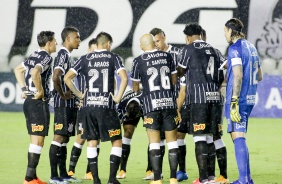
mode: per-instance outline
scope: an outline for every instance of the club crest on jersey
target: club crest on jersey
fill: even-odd
[[[193,124],[194,130],[194,132],[201,130],[205,130],[206,126],[205,124]]]
[[[73,132],[74,128],[73,129],[74,126],[72,122],[70,125],[69,123],[68,130],[69,132]]]
[[[144,117],[144,124],[152,124],[153,122],[153,118],[150,118]]]
[[[33,125],[31,126],[32,128],[32,132],[40,132],[44,130],[44,126],[42,125]]]
[[[54,126],[55,131],[58,130],[62,130],[63,126],[63,124],[57,124],[57,122]]]
[[[109,130],[109,136],[111,137],[115,136],[120,135],[121,132],[120,129],[115,129],[117,130]]]

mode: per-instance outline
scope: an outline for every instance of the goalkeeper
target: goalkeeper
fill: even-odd
[[[232,44],[228,50],[228,63],[227,74],[226,99],[226,103],[225,110],[228,123],[228,131],[231,135],[234,145],[236,159],[239,172],[239,179],[230,184],[245,184],[247,183],[252,184],[254,183],[251,177],[250,169],[249,154],[248,148],[246,142],[246,134],[248,126],[248,118],[255,104],[255,100],[258,81],[262,80],[262,73],[257,51],[253,44],[244,39],[244,35],[242,32],[243,24],[239,19],[233,18],[226,22],[224,29],[227,42]]]

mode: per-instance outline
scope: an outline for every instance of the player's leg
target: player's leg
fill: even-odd
[[[98,154],[97,150],[98,140],[89,140],[91,139],[87,140],[87,156],[89,168],[91,172],[92,176],[93,179],[94,177],[94,183],[96,184],[100,184],[101,182],[99,178],[98,171]],[[93,139],[95,139],[94,137]]]
[[[76,138],[75,142],[72,148],[71,153],[69,165],[68,175],[70,176],[74,176],[75,172],[75,169],[79,158],[81,154],[82,150],[85,140],[83,139],[81,139],[81,134],[78,134]]]
[[[188,175],[186,172],[186,143],[185,138],[188,131],[188,125],[189,115],[190,111],[189,106],[183,106],[181,110],[181,115],[182,121],[179,123],[177,131],[177,139],[179,151],[178,154],[178,159],[179,169],[176,176],[178,181],[188,180]]]
[[[225,144],[222,139],[221,136],[218,135],[213,137],[214,141],[214,145],[215,145],[217,161],[220,172],[220,176],[216,179],[216,182],[221,183],[225,183],[229,182],[227,174],[227,152]]]
[[[208,154],[207,166],[208,176],[208,181],[212,183],[215,182],[215,165],[216,153],[212,134],[208,134],[206,135],[207,137],[206,142],[207,140]]]
[[[84,120],[85,122],[85,117],[83,112],[83,108],[81,108],[77,111],[76,126],[77,134],[76,139],[73,145],[71,152],[70,160],[69,165],[68,175],[70,176],[74,176],[75,172],[75,170],[77,163],[82,151],[83,146],[85,142],[85,140],[81,138],[82,130],[82,125]]]
[[[121,162],[120,171],[116,178],[121,179],[125,178],[126,176],[126,169],[128,158],[130,153],[131,145],[130,146],[132,138],[132,137],[134,133],[135,127],[134,125],[130,124],[126,123],[128,124],[123,124],[124,134],[122,138],[122,151]],[[138,120],[136,121],[139,121],[139,117]]]
[[[160,133],[160,141],[161,139],[160,143],[161,157],[161,172],[162,174],[163,165],[163,161],[165,153],[165,146],[166,142],[165,137],[165,131],[161,130]]]
[[[162,116],[163,118],[163,125],[162,129],[165,131],[165,135],[168,148],[168,156],[170,168],[170,184],[174,184],[178,183],[176,178],[176,174],[178,165],[178,152],[177,133],[177,126],[179,122],[179,119],[176,117],[178,116],[176,110],[174,109],[170,109],[166,110],[163,110]]]
[[[154,174],[154,181],[160,181],[161,179],[161,159],[160,140],[160,128],[161,130],[160,123],[158,123],[162,121],[161,115],[161,111],[153,111],[155,112],[150,112],[145,115],[144,118],[144,123],[143,125],[146,129],[150,145],[149,146],[149,154],[150,160]]]
[[[239,105],[239,112],[241,116],[241,122],[237,123],[236,122],[232,122],[230,118],[230,106],[226,104],[226,116],[228,123],[228,132],[232,134],[231,135],[234,145],[235,154],[237,165],[239,172],[239,179],[230,183],[240,183],[238,182],[244,183],[248,183],[251,179],[248,167],[249,167],[249,153],[248,148],[246,142],[246,134],[248,122],[248,117],[250,113],[252,108],[249,109],[247,105],[243,106]]]
[[[29,182],[36,182],[40,184],[47,184],[46,182],[42,182],[37,176],[36,169],[39,162],[40,157],[41,153],[44,143],[45,136],[48,136],[49,127],[50,119],[50,114],[49,110],[48,105],[46,102],[39,100],[26,99],[24,105],[24,112],[26,119],[28,133],[30,136],[30,143],[28,151],[28,162],[26,174],[24,182],[28,183]],[[38,113],[33,113],[36,112]]]
[[[154,179],[154,175],[152,167],[150,160],[149,152],[150,150],[150,144],[148,144],[147,151],[147,163],[146,176],[142,179],[147,180],[152,180]]]

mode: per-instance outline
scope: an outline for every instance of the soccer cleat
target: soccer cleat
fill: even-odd
[[[72,171],[70,171],[66,174],[68,174],[68,176],[74,176],[76,174]]]
[[[36,181],[37,181],[38,184],[49,184],[46,182],[44,182],[37,177]]]
[[[194,184],[209,184],[209,182],[208,181],[202,182],[200,182],[199,178],[195,180],[191,183]]]
[[[153,180],[154,178],[154,173],[150,170],[149,169],[146,173],[146,177],[142,179],[145,180]]]
[[[70,176],[66,176],[68,177],[62,177],[62,179],[68,183],[80,183],[83,181]]]
[[[24,180],[23,184],[38,184],[37,181],[38,180],[33,179],[32,181],[28,181]]]
[[[69,184],[67,183],[69,182],[65,181],[59,177],[54,177],[49,180],[49,184]]]
[[[170,184],[178,184],[178,180],[175,178],[170,178]]]
[[[151,181],[150,184],[162,184],[162,181],[160,180],[156,180],[158,181]]]
[[[93,177],[91,172],[89,172],[85,174],[84,177],[85,180],[93,180]]]
[[[239,180],[235,180],[237,181],[230,182],[230,184],[242,184]]]
[[[116,177],[118,179],[122,179],[126,178],[126,172],[123,170],[122,169]]]
[[[182,171],[178,171],[176,175],[177,181],[181,181],[189,179],[188,178],[188,177],[187,173]]]
[[[229,184],[229,180],[225,178],[221,175],[215,180],[216,183],[221,184]]]

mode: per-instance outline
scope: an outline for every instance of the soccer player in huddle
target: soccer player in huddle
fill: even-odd
[[[183,78],[184,74],[187,82],[186,87],[181,86],[179,98],[178,111],[180,111],[186,94],[189,99],[190,117],[188,128],[189,134],[192,134],[195,144],[195,151],[196,159],[199,171],[199,179],[193,181],[193,184],[206,184],[210,182],[214,182],[215,168],[215,147],[213,141],[213,134],[217,133],[218,125],[218,121],[221,117],[221,108],[219,88],[224,78],[217,69],[220,67],[220,60],[218,55],[214,48],[207,43],[201,40],[201,35],[202,29],[200,25],[196,23],[190,23],[185,26],[184,32],[187,45],[183,49],[178,65],[179,76]]]
[[[232,44],[228,49],[228,62],[227,75],[226,98],[225,111],[228,124],[228,131],[231,135],[234,145],[235,153],[239,174],[238,180],[230,183],[235,184],[253,184],[254,182],[251,176],[249,156],[248,148],[246,142],[246,136],[248,125],[248,118],[255,104],[255,100],[258,82],[262,80],[262,72],[258,55],[257,50],[252,43],[244,39],[244,35],[242,32],[243,24],[238,18],[232,18],[225,23],[224,29],[226,41]]]
[[[169,152],[170,174],[170,184],[177,184],[176,174],[178,162],[178,147],[176,137],[178,121],[179,120],[177,115],[175,99],[173,87],[177,82],[177,74],[176,67],[171,54],[161,51],[155,49],[154,37],[150,34],[144,34],[140,39],[140,46],[144,53],[134,59],[131,74],[132,84],[134,92],[138,92],[140,81],[143,87],[142,94],[142,100],[144,103],[143,113],[144,113],[144,126],[146,129],[150,144],[150,149],[149,153],[150,159],[154,173],[154,181],[149,182],[152,184],[162,183],[161,176],[161,161],[160,138],[160,130],[164,130]]]
[[[98,141],[99,139],[103,142],[107,141],[111,141],[112,145],[112,148],[110,156],[110,171],[108,184],[118,184],[120,183],[116,178],[117,171],[119,166],[122,152],[122,146],[121,127],[115,107],[116,103],[119,103],[127,85],[128,78],[120,57],[116,54],[110,52],[113,40],[110,34],[102,32],[96,36],[98,49],[81,57],[80,58],[64,77],[64,81],[70,89],[79,99],[83,99],[84,111],[86,118],[86,122],[81,139],[87,139],[87,154],[88,162],[93,178],[94,184],[101,184],[98,173],[97,150]],[[78,90],[72,80],[78,75],[81,75],[85,77],[86,85],[89,88],[83,93]],[[115,71],[120,76],[121,82],[117,96],[114,96]]]
[[[177,173],[177,180],[180,181],[187,180],[188,176],[186,172],[186,145],[185,138],[187,131],[187,122],[185,117],[187,117],[186,112],[188,111],[182,111],[181,117],[182,116],[183,116],[182,120],[179,124],[177,131],[177,141],[179,149],[179,160],[178,158],[179,166],[179,170]],[[161,51],[167,52],[171,54],[174,60],[176,67],[178,64],[178,60],[180,56],[181,51],[182,50],[178,48],[168,44],[167,45],[165,32],[162,29],[158,28],[154,28],[149,32],[154,36],[156,48]],[[165,137],[163,136],[161,138],[161,143],[162,159],[165,153]],[[176,98],[178,97],[179,85],[179,79],[178,82],[174,87]],[[147,177],[149,177],[150,171],[149,172],[147,167]],[[161,135],[164,135],[163,130],[161,134]]]
[[[50,54],[56,51],[56,44],[55,33],[51,31],[41,31],[37,36],[37,41],[40,48],[32,54],[23,62],[17,66],[14,70],[16,78],[22,90],[22,96],[25,100],[24,102],[23,109],[25,116],[28,133],[30,136],[30,143],[28,151],[28,163],[25,178],[23,184],[48,184],[40,180],[37,176],[36,169],[39,162],[40,157],[44,143],[45,136],[48,136],[49,126],[50,122],[49,101],[49,88],[48,86],[51,75],[51,70],[52,58]]]
[[[82,139],[81,136],[83,130],[82,125],[85,121],[85,117],[83,109],[83,106],[79,108],[77,112],[77,121],[76,125],[77,131],[77,136],[74,144],[72,148],[69,165],[68,175],[70,176],[74,176],[75,175],[75,171],[76,165],[81,154],[83,145],[84,145],[85,141],[85,139]],[[86,89],[85,80],[84,76],[80,75],[77,76],[77,81],[78,89],[83,93],[84,93]],[[96,38],[94,38],[90,40],[88,44],[88,53],[90,53],[97,49],[97,43]],[[91,180],[93,180],[93,178],[88,164],[87,163],[86,174],[84,175],[84,179]],[[99,144],[97,146],[97,152],[99,156],[99,149],[100,151]]]
[[[65,75],[73,65],[73,60],[71,56],[71,52],[75,49],[78,49],[81,40],[80,39],[79,31],[74,27],[66,27],[61,31],[61,36],[63,43],[63,47],[59,51],[56,58],[55,58],[53,74],[54,92],[53,91],[54,105],[54,137],[51,143],[49,151],[49,155],[51,171],[51,177],[48,183],[55,184],[66,183],[69,181],[77,182],[75,178],[68,176],[66,168],[67,150],[67,144],[69,141],[69,137],[73,136],[75,135],[76,113],[77,109],[75,105],[75,100],[73,97],[71,92],[64,82],[63,79]],[[57,169],[59,165],[60,178]]]
[[[224,184],[229,182],[227,175],[227,152],[225,144],[222,139],[223,131],[222,127],[223,125],[223,108],[225,100],[225,98],[221,93],[221,106],[222,114],[221,119],[217,119],[218,127],[218,131],[213,135],[213,139],[216,151],[216,156],[220,172],[220,176],[214,181],[217,183]],[[218,49],[215,49],[215,50],[218,54],[220,58],[220,64],[222,69],[218,72],[223,72],[224,66],[226,62],[227,58],[224,56],[222,54]],[[202,31],[201,36],[202,40],[206,42],[207,37],[206,32],[203,28]],[[220,89],[226,84],[224,83],[223,82]]]
[[[116,178],[120,179],[124,179],[126,176],[126,168],[128,159],[130,154],[132,137],[136,128],[141,117],[143,118],[143,113],[141,107],[140,96],[143,95],[139,92],[133,92],[132,90],[128,90],[130,91],[126,92],[118,105],[117,110],[119,117],[120,120],[124,131],[122,139],[122,151],[121,162],[120,171]]]

